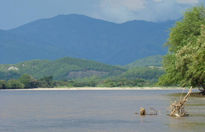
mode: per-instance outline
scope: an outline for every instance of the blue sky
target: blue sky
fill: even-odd
[[[127,21],[134,20],[160,21],[172,20],[181,17],[183,13],[186,9],[195,5],[201,4],[205,3],[205,0],[0,0],[0,29],[8,29],[13,28],[26,23],[39,19],[43,18],[47,18],[62,14],[81,14],[104,20],[120,23]]]

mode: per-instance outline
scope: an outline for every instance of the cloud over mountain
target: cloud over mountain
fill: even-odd
[[[95,14],[95,17],[102,18],[106,20],[109,20],[117,22],[124,22],[130,20],[137,19],[137,20],[158,21],[163,21],[177,19],[182,16],[182,15],[186,9],[192,6],[200,3],[204,1],[200,0],[101,0],[100,7],[100,11],[97,11],[99,12]]]
[[[29,0],[2,0],[0,6],[0,29],[6,29],[13,28],[32,21],[42,18],[47,18],[63,14],[80,14],[85,15],[96,18],[119,23],[131,20],[136,20],[159,21],[163,21],[177,19],[181,17],[184,11],[188,8],[198,4],[204,4],[205,2],[204,0]]]

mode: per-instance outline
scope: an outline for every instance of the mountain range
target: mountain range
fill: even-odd
[[[138,59],[143,58],[148,56],[159,55],[163,55],[167,53],[167,48],[163,47],[163,45],[166,41],[169,35],[169,29],[174,25],[175,21],[158,22],[158,23],[142,21],[131,21],[124,23],[118,24],[88,17],[81,15],[72,14],[70,15],[61,15],[51,18],[38,20],[21,26],[14,29],[6,30],[0,30],[0,64],[12,64],[34,59],[47,59],[52,60],[68,56],[72,57],[92,60],[108,64],[117,65],[125,65],[134,61]]]

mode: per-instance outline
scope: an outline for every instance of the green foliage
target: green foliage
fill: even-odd
[[[168,44],[169,46],[169,54],[164,57],[164,66],[166,73],[161,78],[160,76],[159,83],[161,85],[173,85],[186,86],[201,87],[205,89],[205,8],[202,6],[198,6],[200,7],[195,7],[185,13],[184,19],[176,24],[176,26],[172,28]]]
[[[31,76],[27,74],[22,75],[19,79],[19,80],[22,84],[23,83],[25,88],[37,88],[39,84],[38,85],[38,81]]]
[[[8,80],[6,84],[6,88],[11,89],[20,89],[24,88],[24,84],[22,83],[18,80]]]
[[[103,87],[126,87],[147,86],[153,84],[156,80],[163,72],[163,70],[157,67],[134,67],[119,75],[110,76],[103,78],[96,76],[86,77],[73,80],[63,81],[54,81],[52,76],[46,76],[38,80],[27,74],[22,75],[18,80],[9,80],[4,87],[5,81],[0,82],[1,85],[2,83],[2,88],[23,88],[21,87],[20,87],[18,82],[15,81],[18,81],[25,86],[23,87],[26,88],[34,88],[39,87],[43,88],[62,87],[94,87],[98,86]]]
[[[158,67],[162,66],[162,61],[163,57],[161,55],[157,55],[155,56],[151,56],[141,59],[138,60],[134,62],[127,65],[126,66],[127,68],[140,67],[153,66],[157,66]]]
[[[133,87],[137,86],[141,87],[139,86],[144,86],[145,82],[145,80],[141,79],[125,79],[127,78],[122,79],[118,78],[119,79],[115,78],[117,79],[108,79],[104,80],[101,84],[99,84],[100,86],[111,87]]]
[[[198,37],[196,42],[194,43],[190,43],[181,48],[176,54],[176,70],[180,72],[182,77],[183,77],[181,80],[181,84],[184,86],[189,85],[187,86],[201,87],[205,88],[205,27],[204,24],[201,28],[201,35]]]
[[[97,81],[92,80],[94,81],[79,81],[75,80],[77,81],[69,81],[69,82],[68,86],[77,87],[96,87],[97,85]]]
[[[56,84],[53,80],[53,76],[46,76],[42,78],[41,78],[38,83],[40,84],[37,86],[44,88],[51,88],[56,86]]]
[[[164,71],[162,67],[162,59],[163,57],[159,55],[155,56],[152,56],[141,59],[134,62],[125,66],[125,67],[129,69],[118,76],[121,78],[132,79],[140,78],[145,80],[149,83],[145,85],[155,85],[155,84],[158,80],[161,75],[164,74]]]
[[[6,71],[0,71],[0,79],[4,80],[15,79],[19,78],[20,76],[20,74],[18,72],[14,71],[8,71],[4,70]]]
[[[5,73],[3,74],[0,73],[0,79],[6,80],[15,78],[15,79],[19,77],[19,75],[28,74],[38,79],[42,78],[46,76],[53,76],[54,81],[55,80],[71,80],[77,78],[91,77],[91,76],[95,75],[99,77],[104,77],[121,74],[126,69],[115,66],[108,65],[92,61],[80,59],[78,59],[66,57],[58,60],[53,61],[41,60],[34,60],[12,65],[0,65],[0,72]],[[19,71],[9,71],[9,73],[7,69],[12,66],[17,67]]]
[[[0,80],[0,89],[6,89],[6,81],[4,80]]]
[[[130,68],[126,67],[127,68],[116,66],[108,65],[92,61],[91,61],[66,57],[64,58],[53,61],[43,60],[36,60],[28,61],[17,64],[10,64],[0,65],[0,79],[5,80],[14,79],[18,79],[22,83],[23,83],[25,88],[34,88],[39,87],[46,88],[59,86],[74,87],[81,87],[110,86],[114,87],[117,86],[130,86],[130,87],[154,84],[158,78],[164,71],[159,67],[154,66],[144,67],[136,67],[136,65],[131,66]],[[159,62],[161,62],[161,56],[155,56],[153,57],[149,57],[143,61],[139,61],[139,63],[146,63],[146,65],[159,65]],[[13,70],[7,70],[11,67],[17,68]],[[140,80],[144,80],[141,83]],[[154,58],[154,60],[151,59]]]
[[[157,80],[164,72],[162,68],[156,67],[133,67],[135,68],[127,69],[129,70],[125,72],[120,75],[121,78],[126,78],[130,79],[141,78],[147,80]]]
[[[169,47],[169,51],[175,53],[181,48],[189,43],[196,43],[198,36],[200,36],[201,29],[200,31],[201,25],[203,25],[205,22],[205,10],[204,6],[200,6],[189,9],[184,15],[184,18],[180,21],[176,23],[175,27],[172,28],[171,31],[168,43],[167,43]]]
[[[1,79],[7,78],[4,80],[9,79],[18,78],[21,83],[23,83],[25,88],[34,88],[39,87],[46,88],[59,86],[76,87],[83,87],[88,86],[86,87],[105,86],[130,86],[130,87],[146,85],[155,83],[158,78],[164,71],[158,67],[133,67],[129,69],[123,68],[124,67],[113,66],[86,60],[70,58],[67,57],[54,61],[39,60],[27,61],[22,63],[9,65],[0,65],[0,71],[4,72],[5,76]],[[15,67],[19,70],[8,71],[9,67]],[[138,83],[139,77],[147,83]],[[161,58],[159,57],[153,57],[155,58]],[[9,76],[6,76],[6,72]],[[19,75],[22,75],[19,79]],[[146,59],[150,61],[150,59]],[[110,82],[113,81],[113,85],[112,82]]]

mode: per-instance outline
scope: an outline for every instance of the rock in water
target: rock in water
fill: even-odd
[[[140,115],[143,116],[147,113],[146,112],[145,108],[141,107],[140,110]]]

